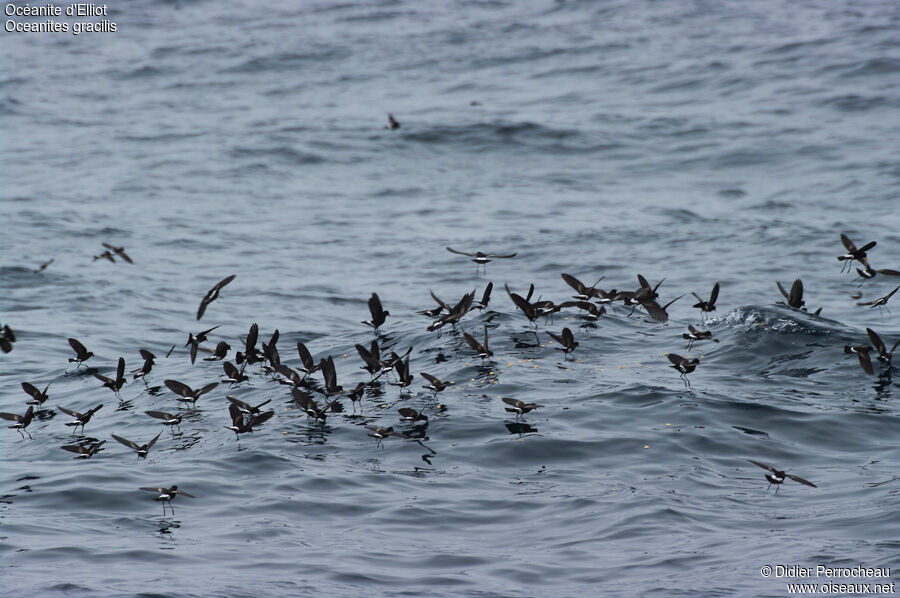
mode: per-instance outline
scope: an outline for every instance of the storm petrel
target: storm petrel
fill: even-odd
[[[231,348],[229,344],[224,341],[220,341],[217,345],[211,356],[204,358],[205,361],[212,361],[221,360],[226,357],[228,352]]]
[[[691,349],[695,341],[706,340],[711,340],[714,342],[718,343],[719,341],[713,338],[710,331],[701,331],[690,325],[688,325],[689,332],[682,334],[683,338],[689,342],[686,348],[687,350]]]
[[[333,358],[329,355],[327,358],[320,361],[320,368],[323,374],[324,389],[323,392],[326,396],[330,396],[342,393],[343,387],[337,384],[336,373]]]
[[[73,410],[70,410],[64,407],[58,407],[59,410],[75,418],[72,422],[65,423],[66,426],[74,426],[73,433],[77,432],[77,427],[82,427],[82,434],[84,431],[84,427],[91,419],[93,415],[103,407],[103,404],[100,404],[84,413],[80,413]]]
[[[262,412],[260,408],[271,402],[271,398],[255,406],[251,405],[232,396],[226,396],[227,400],[233,405],[237,406],[243,413],[250,415],[257,415]]]
[[[705,313],[712,312],[716,310],[715,304],[718,297],[720,286],[718,282],[716,282],[713,287],[710,296],[708,300],[704,300],[695,293],[692,293],[699,303],[694,304],[693,307],[701,310],[701,316]]]
[[[405,407],[397,410],[401,417],[400,420],[406,422],[428,421],[428,417],[412,408]]]
[[[872,349],[872,346],[865,344],[853,346],[844,345],[844,354],[857,354],[861,368],[868,374],[873,375],[874,371],[869,353]]]
[[[388,114],[389,123],[387,127],[391,130],[395,130],[400,128],[401,124],[394,118],[392,114]]]
[[[484,310],[489,303],[492,292],[493,287],[493,283],[489,282],[486,286],[483,292],[481,299],[477,302],[472,304],[471,308],[475,309]]]
[[[197,313],[196,319],[200,320],[204,314],[209,304],[218,298],[220,290],[234,280],[236,275],[230,275],[216,284],[213,288],[209,290],[202,300]]]
[[[55,261],[55,258],[51,258],[50,260],[46,262],[39,266],[40,267],[32,272],[34,273],[41,273]]]
[[[211,383],[196,390],[185,384],[175,380],[168,379],[163,382],[171,391],[180,396],[177,400],[184,403],[192,403],[195,405],[200,396],[209,392],[218,386],[219,382]]]
[[[69,358],[68,361],[77,363],[79,366],[83,364],[83,362],[91,358],[94,354],[93,352],[89,352],[81,342],[73,338],[69,338],[68,342],[77,355],[73,358]]]
[[[548,331],[547,334],[562,346],[555,349],[563,351],[565,356],[574,351],[579,344],[574,338],[572,331],[567,327],[562,330],[561,336]]]
[[[245,343],[245,353],[237,352],[235,359],[236,363],[239,364],[246,360],[250,365],[263,361],[264,357],[260,355],[256,346],[258,341],[258,336],[259,332],[257,323],[253,323],[250,327]]]
[[[48,391],[49,387],[52,382],[47,384],[43,391],[41,391],[33,385],[27,382],[22,382],[21,387],[28,395],[33,398],[25,404],[40,406],[49,399]]]
[[[327,417],[327,414],[331,407],[339,401],[339,398],[334,399],[320,408],[317,403],[313,400],[309,394],[302,390],[294,387],[291,391],[294,400],[308,416],[316,420],[320,420],[324,423]]]
[[[94,377],[103,382],[103,386],[111,389],[114,393],[118,394],[123,385],[126,383],[125,372],[125,361],[123,357],[119,357],[116,375],[116,379],[109,378],[94,371]]]
[[[900,339],[896,342],[894,344],[890,351],[887,351],[884,343],[878,334],[871,329],[867,327],[867,333],[874,346],[878,353],[877,359],[882,362],[890,365],[891,363],[893,353],[900,344]]]
[[[125,252],[124,247],[117,247],[103,241],[102,245],[108,250],[107,252],[111,251],[120,257],[126,262],[130,264],[134,264],[132,260]]]
[[[228,361],[223,362],[223,367],[226,377],[220,381],[233,385],[234,386],[249,380],[248,376],[243,373],[248,362],[244,362],[240,370],[233,364]]]
[[[667,357],[672,364],[670,367],[677,370],[687,386],[691,386],[686,376],[694,371],[699,364],[699,358],[688,359],[679,355],[670,353],[666,353]]]
[[[102,450],[102,446],[106,443],[106,440],[85,444],[65,445],[60,447],[60,448],[76,454],[78,459],[88,459],[90,458]]]
[[[470,252],[459,251],[446,246],[446,248],[449,252],[461,255],[472,257],[472,261],[479,265],[484,265],[495,259],[505,259],[515,257],[518,253],[506,254],[488,254],[480,251]]]
[[[24,415],[13,414],[13,413],[0,412],[0,418],[10,421],[15,421],[16,423],[11,426],[7,426],[11,429],[17,429],[24,439],[25,434],[28,434],[29,438],[33,438],[31,435],[26,429],[33,419],[34,413],[34,406],[29,406],[29,407]]]
[[[777,287],[787,301],[787,305],[795,309],[805,309],[804,307],[805,303],[803,299],[803,285],[801,279],[796,279],[792,285],[790,293],[786,291],[780,282],[776,281]],[[778,302],[779,305],[784,305],[784,302]]]
[[[140,355],[145,360],[141,368],[131,371],[134,373],[133,380],[140,378],[144,379],[146,375],[150,373],[155,363],[156,355],[145,349],[140,349]]]
[[[179,489],[176,484],[168,488],[141,487],[140,490],[158,493],[157,497],[152,500],[163,503],[163,515],[165,515],[165,505],[168,504],[170,509],[172,509],[172,513],[174,516],[174,511],[171,502],[177,495],[181,495],[192,498],[195,498],[195,496]]]
[[[310,352],[304,343],[297,341],[297,349],[303,368],[298,368],[307,375],[309,375],[320,369],[320,364],[316,364]]]
[[[424,389],[434,391],[435,395],[444,390],[454,382],[449,381],[445,382],[434,376],[425,372],[421,372],[420,375],[428,381],[428,385],[423,386]]]
[[[840,236],[842,243],[848,252],[836,258],[847,263],[842,266],[842,273],[855,259],[868,268],[868,263],[866,259],[866,252],[876,246],[877,242],[873,241],[866,244],[862,248],[857,248],[853,242],[843,233]]]
[[[135,451],[139,458],[146,458],[147,455],[150,449],[157,441],[162,433],[161,432],[148,442],[142,445],[140,445],[132,441],[126,439],[115,434],[111,434],[113,438],[122,444]]]
[[[566,301],[559,304],[560,308],[576,307],[587,312],[584,316],[585,319],[589,321],[595,321],[607,312],[604,306],[586,301]]]
[[[8,325],[3,325],[0,331],[0,349],[4,353],[10,353],[13,347],[13,343],[17,340],[13,331]]]
[[[543,405],[532,403],[526,403],[520,400],[508,397],[503,397],[502,401],[512,407],[505,407],[506,412],[516,413],[516,419],[533,410],[544,406]]]
[[[765,474],[765,477],[771,486],[772,484],[776,485],[776,493],[778,489],[777,486],[781,484],[788,478],[807,486],[814,487],[818,487],[814,484],[798,476],[788,474],[784,471],[778,470],[771,466],[752,460],[747,460],[753,464],[770,472],[772,475]]]
[[[493,356],[493,352],[489,349],[488,338],[488,332],[487,325],[484,325],[484,342],[483,344],[467,333],[462,333],[466,342],[471,348],[477,352],[478,356],[483,360]]]
[[[869,306],[870,308],[881,307],[885,307],[888,302],[893,295],[900,289],[900,284],[897,287],[885,296],[872,301],[864,302],[860,302],[856,305],[865,306]]]
[[[408,438],[408,436],[401,432],[394,431],[393,427],[388,427],[384,428],[375,426],[366,426],[366,428],[372,432],[368,436],[376,439],[377,445],[383,448],[383,440],[391,436],[396,436],[402,438]]]
[[[530,303],[530,296],[533,292],[529,292],[529,297],[525,298],[511,291],[507,284],[505,288],[513,303],[523,312],[530,322],[535,323],[540,314],[533,304]],[[530,288],[533,289],[533,284]]]
[[[561,276],[566,283],[575,290],[577,294],[573,298],[580,301],[589,301],[595,297],[599,297],[596,291],[596,285],[606,277],[601,277],[592,287],[588,287],[575,277],[562,272]]]
[[[196,336],[189,332],[189,338],[185,346],[190,346],[191,363],[194,364],[196,359],[197,352],[200,344],[208,340],[207,335],[219,327],[218,325],[204,331],[198,333]]]
[[[245,412],[238,404],[232,403],[229,407],[229,411],[232,421],[232,425],[225,428],[235,432],[237,439],[241,433],[252,433],[254,427],[262,424],[275,415],[274,409],[266,412],[250,415],[245,422],[244,417]]]
[[[179,426],[182,420],[182,414],[173,414],[165,412],[151,410],[144,413],[154,418],[162,420],[163,424],[169,426]]]
[[[377,294],[373,293],[368,301],[368,305],[371,315],[371,320],[361,322],[371,327],[372,327],[377,335],[379,327],[383,325],[390,312],[383,309],[381,302]]]

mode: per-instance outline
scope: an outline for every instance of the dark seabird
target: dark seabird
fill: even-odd
[[[264,357],[259,352],[256,346],[258,341],[258,336],[259,332],[257,323],[253,323],[250,327],[245,343],[245,353],[237,352],[235,359],[236,364],[240,364],[246,361],[252,365],[252,364],[264,361]]]
[[[43,391],[40,390],[33,385],[27,382],[22,382],[21,386],[24,392],[33,398],[25,404],[40,406],[49,399],[48,391],[49,387],[52,382],[47,384]]]
[[[890,365],[891,363],[893,353],[900,344],[900,338],[894,344],[890,351],[887,351],[884,343],[878,334],[868,327],[866,330],[869,337],[878,354],[877,359],[886,364]]]
[[[709,299],[705,301],[695,293],[692,293],[699,303],[694,304],[693,307],[701,310],[701,314],[712,312],[716,310],[715,304],[718,297],[720,286],[718,282],[716,282],[712,289]]]
[[[844,354],[857,354],[861,368],[868,374],[873,375],[874,371],[869,352],[872,351],[872,346],[865,344],[853,346],[844,345]]]
[[[107,254],[110,250],[120,257],[126,262],[130,264],[134,264],[132,260],[125,252],[123,247],[117,247],[107,243],[103,241],[102,245],[108,250]]]
[[[320,408],[317,403],[313,400],[309,394],[302,390],[294,387],[291,391],[294,400],[308,416],[316,420],[320,420],[324,423],[326,420],[328,411],[339,401],[339,398],[334,399]]]
[[[667,310],[672,304],[684,296],[682,295],[672,300],[662,307],[655,299],[647,299],[644,297],[638,297],[638,302],[647,312],[650,317],[654,320],[661,323],[667,322],[669,317],[667,311]]]
[[[848,262],[842,266],[842,272],[855,260],[859,262],[868,269],[868,265],[866,252],[876,246],[877,242],[873,241],[866,244],[862,248],[857,248],[853,242],[843,233],[840,236],[842,244],[847,248],[847,253],[837,257],[838,260]]]
[[[471,307],[474,309],[484,310],[489,303],[492,292],[493,287],[493,283],[489,282],[486,286],[483,292],[481,299],[477,302],[473,303]]]
[[[383,448],[383,440],[391,436],[396,436],[402,438],[408,438],[408,436],[401,432],[394,431],[393,427],[388,427],[384,428],[375,426],[366,426],[366,428],[372,432],[368,436],[376,439],[377,445]]]
[[[226,377],[220,381],[233,385],[234,386],[249,380],[248,376],[243,373],[248,363],[244,362],[240,370],[233,364],[228,361],[223,362],[223,367]]]
[[[683,333],[682,335],[684,339],[689,341],[687,348],[687,351],[691,349],[695,341],[706,340],[711,340],[714,342],[718,343],[719,341],[713,338],[710,331],[701,331],[690,325],[688,325],[689,333]]]
[[[0,329],[0,349],[4,353],[10,353],[13,347],[13,343],[16,341],[16,337],[12,329],[7,325],[3,325]]]
[[[227,400],[233,405],[237,406],[243,413],[250,415],[257,415],[261,412],[261,408],[271,402],[271,398],[255,406],[251,405],[232,396],[226,396]]]
[[[10,421],[14,421],[17,423],[7,427],[11,429],[17,429],[24,439],[25,434],[28,434],[29,438],[33,438],[31,435],[26,429],[33,419],[34,413],[34,406],[29,406],[25,414],[21,415],[10,413],[0,412],[0,418]]]
[[[195,496],[178,489],[177,485],[174,485],[169,488],[140,487],[140,490],[158,493],[157,497],[152,500],[163,503],[163,515],[165,515],[165,505],[168,504],[170,509],[172,509],[172,513],[174,516],[174,511],[171,502],[177,495],[181,495],[192,498],[195,498]]]
[[[784,471],[778,470],[771,466],[752,460],[747,460],[757,466],[771,472],[772,476],[767,474],[765,476],[771,487],[772,484],[776,485],[776,493],[778,489],[777,486],[783,483],[787,477],[799,483],[812,487],[817,487],[816,485],[798,476],[788,474]]]
[[[205,361],[212,361],[221,360],[226,357],[228,352],[231,348],[229,344],[224,341],[220,341],[217,345],[211,356],[204,358]]]
[[[488,254],[480,251],[472,252],[465,252],[456,250],[449,247],[445,247],[449,252],[461,255],[472,257],[472,261],[479,265],[484,265],[495,259],[505,259],[515,257],[518,253],[506,254]]]
[[[361,322],[373,328],[377,334],[379,327],[383,325],[390,312],[383,309],[381,302],[377,294],[373,293],[368,301],[368,305],[371,315],[371,320]]]
[[[66,426],[74,426],[73,433],[77,432],[77,427],[82,427],[82,432],[84,432],[84,427],[91,419],[93,415],[103,407],[103,404],[100,404],[84,413],[80,413],[63,407],[58,407],[59,410],[75,418],[72,422],[65,423]]]
[[[359,382],[353,390],[349,391],[346,395],[351,401],[354,406],[356,402],[360,402],[360,406],[363,396],[363,394],[368,385],[367,383],[363,382]]]
[[[304,343],[297,341],[297,350],[303,367],[298,369],[304,372],[307,376],[315,372],[320,368],[320,364],[316,364],[310,352]]]
[[[390,384],[399,386],[402,394],[403,389],[411,385],[414,380],[414,376],[411,375],[409,371],[409,356],[407,356],[405,360],[401,359],[396,360],[394,364],[394,368],[396,372],[398,381]]]
[[[268,343],[262,343],[262,349],[264,357],[269,363],[270,366],[274,367],[280,364],[280,356],[277,347],[277,342],[280,337],[280,333],[277,328],[273,333]]]
[[[50,260],[46,262],[39,266],[40,267],[32,272],[36,273],[41,273],[55,261],[55,258],[51,258]]]
[[[502,401],[511,406],[504,409],[508,412],[516,413],[517,420],[521,416],[535,409],[543,407],[543,405],[532,403],[524,403],[523,401],[516,399],[503,396]]]
[[[548,331],[547,334],[562,346],[555,349],[563,351],[565,356],[574,351],[579,344],[574,338],[572,331],[567,327],[562,330],[561,336]]]
[[[323,374],[324,388],[324,395],[329,396],[342,393],[343,388],[342,386],[337,384],[336,373],[333,359],[330,355],[327,358],[320,361],[320,368]]]
[[[594,298],[599,296],[596,291],[596,285],[606,277],[601,277],[592,287],[588,287],[575,277],[562,272],[561,276],[566,283],[575,290],[577,294],[573,298],[579,301],[589,301]]]
[[[493,352],[489,349],[488,340],[488,332],[487,325],[484,325],[484,342],[483,344],[479,342],[473,337],[467,333],[462,333],[466,342],[471,348],[477,352],[478,356],[483,360],[493,356]]]
[[[780,282],[776,281],[777,287],[787,301],[787,305],[795,309],[804,309],[805,303],[803,299],[803,285],[801,280],[799,278],[793,282],[790,293],[786,292]],[[784,302],[778,302],[779,305],[784,305]]]
[[[211,383],[203,387],[196,390],[185,384],[175,380],[169,379],[163,381],[170,390],[181,397],[177,401],[185,403],[191,402],[195,405],[200,396],[209,392],[218,386],[218,382]]]
[[[151,410],[144,413],[154,418],[162,420],[163,424],[169,426],[179,426],[182,420],[182,414],[173,414],[165,412]]]
[[[80,366],[85,361],[91,358],[94,354],[93,352],[89,352],[81,342],[73,338],[69,338],[68,342],[77,355],[73,358],[69,358],[68,361],[77,363]]]
[[[125,377],[125,358],[119,357],[116,375],[116,379],[109,378],[94,371],[94,377],[103,382],[103,386],[108,388],[117,394],[127,381]]]
[[[97,255],[92,256],[94,262],[102,259],[106,259],[112,263],[115,263],[115,259],[114,254],[109,249]]]
[[[559,304],[560,308],[576,307],[587,312],[583,317],[589,321],[595,321],[601,317],[606,311],[605,307],[588,301],[566,301]]]
[[[395,130],[400,128],[401,124],[394,118],[392,114],[388,114],[389,123],[387,128],[391,130]]]
[[[436,394],[443,391],[454,382],[449,381],[445,382],[434,376],[425,372],[421,372],[420,375],[428,381],[428,385],[423,386],[424,389],[434,391]]]
[[[145,349],[140,349],[140,355],[145,360],[141,368],[131,371],[134,373],[133,380],[140,378],[144,379],[146,375],[150,373],[155,363],[156,355]]]
[[[206,310],[208,305],[218,298],[220,290],[234,280],[236,275],[230,275],[216,284],[212,289],[210,289],[202,300],[197,313],[196,319],[200,321]]]
[[[233,402],[229,407],[229,411],[232,421],[232,425],[225,428],[235,432],[237,439],[241,433],[252,433],[253,427],[261,425],[273,416],[275,412],[273,410],[249,416],[245,422],[244,418],[245,412],[238,404]]]
[[[533,291],[529,291],[529,297],[526,298],[512,292],[506,284],[505,288],[513,303],[523,312],[530,322],[535,323],[540,314],[533,304],[530,303],[530,298]],[[530,288],[533,289],[533,284]]]
[[[693,372],[699,364],[699,358],[689,359],[676,354],[668,353],[666,355],[672,364],[670,367],[677,370],[687,386],[691,386],[686,376],[686,375]]]
[[[401,408],[397,410],[401,417],[400,420],[403,422],[407,422],[428,421],[428,417],[412,408]]]
[[[208,340],[207,335],[219,327],[218,325],[199,333],[196,336],[189,332],[189,338],[185,346],[190,346],[191,363],[194,364],[196,359],[197,352],[200,344]]]
[[[77,454],[76,458],[83,459],[88,459],[90,458],[102,450],[102,446],[106,443],[106,439],[102,441],[85,444],[65,445],[60,447],[60,448]]]
[[[389,371],[391,367],[386,365],[380,358],[380,351],[377,340],[373,340],[369,349],[359,343],[354,346],[366,365],[362,368],[368,372],[373,376]]]
[[[885,307],[890,298],[900,289],[900,284],[897,287],[885,296],[879,298],[875,300],[866,302],[860,302],[856,305],[863,306],[869,306],[870,308],[881,307]]]
[[[122,444],[130,448],[136,452],[139,458],[146,458],[147,455],[150,449],[157,441],[162,433],[161,432],[148,442],[142,445],[140,445],[132,441],[126,439],[115,434],[111,434],[113,438]]]

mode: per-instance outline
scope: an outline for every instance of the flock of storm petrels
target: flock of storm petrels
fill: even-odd
[[[412,346],[402,356],[392,351],[388,357],[381,354],[379,331],[391,313],[384,309],[376,292],[367,300],[371,319],[360,322],[372,328],[377,337],[368,344],[355,346],[371,379],[347,390],[339,384],[332,355],[316,361],[303,342],[297,342],[299,364],[292,367],[282,363],[277,347],[279,331],[275,330],[268,343],[259,343],[259,325],[252,324],[240,350],[235,351],[233,363],[226,359],[232,346],[221,340],[203,361],[222,361],[225,378],[196,388],[169,378],[162,381],[186,410],[194,409],[198,400],[224,382],[234,388],[250,379],[246,372],[247,364],[259,364],[260,371],[289,387],[293,402],[317,425],[325,422],[329,414],[344,412],[342,399],[350,399],[354,412],[369,388],[384,375],[393,376],[389,384],[400,387],[400,397],[413,397],[408,388],[415,382],[409,365]],[[668,322],[668,308],[683,295],[662,304],[658,301],[662,279],[654,286],[638,273],[639,288],[634,291],[604,290],[597,286],[605,277],[600,277],[591,287],[566,272],[561,274],[563,281],[577,293],[571,299],[558,303],[534,298],[534,284],[523,297],[504,285],[512,304],[526,316],[540,345],[537,322],[570,307],[579,310],[587,326],[606,313],[606,307],[620,301],[632,313],[640,309],[656,322]],[[487,309],[494,283],[488,283],[477,302],[474,289],[452,305],[429,293],[438,306],[416,312],[432,320],[426,330],[439,332],[448,324],[454,327],[471,311]],[[228,395],[229,425],[223,427],[239,436],[251,432],[273,417],[275,410],[261,410],[271,399],[254,406]],[[416,426],[406,431],[372,425],[365,426],[378,445],[391,436],[416,442],[434,454],[423,442],[429,416],[408,406],[397,409],[400,422]],[[21,382],[22,390],[30,397],[26,414],[0,412],[0,417],[16,423],[8,427],[32,438],[27,429],[49,398],[50,383],[41,390],[30,382]],[[871,352],[891,371],[891,359],[900,342],[896,341],[890,350],[874,330],[866,328],[870,343],[844,347],[845,353],[857,355],[863,371],[874,374]],[[840,235],[847,252],[836,259],[846,263],[843,272],[856,260],[863,268],[856,268],[862,282],[878,276],[900,276],[897,270],[871,268],[867,254],[877,243],[873,241],[858,249],[846,235]],[[87,460],[102,450],[106,440],[84,438],[79,442],[60,447]],[[153,395],[161,391],[161,386],[151,388],[147,380],[155,365],[156,355],[141,348],[142,367],[132,371],[132,381],[141,379]],[[90,372],[118,397],[127,380],[124,357],[119,357],[114,378]],[[104,404],[99,404],[82,413],[59,405],[58,410],[74,418],[65,425],[80,433]],[[465,342],[482,362],[492,359],[487,324],[482,339],[463,332]],[[776,283],[789,308],[806,311],[802,283],[798,278],[787,292],[780,282]],[[570,327],[558,333],[546,331],[567,360],[579,345]],[[700,365],[699,358],[690,359],[671,352],[665,354],[686,385],[690,386],[687,376]],[[437,403],[436,396],[454,383],[420,371],[427,384],[422,388],[433,393],[431,408],[439,412],[447,408]],[[812,482],[751,459],[751,463],[771,472],[764,477],[770,484],[781,485],[787,478],[815,488]],[[112,438],[144,459],[160,438],[162,431],[143,444],[112,433]],[[198,321],[236,275],[231,274],[212,287],[202,299],[196,315]],[[469,257],[481,269],[494,259],[512,259],[517,253],[497,254],[461,251],[446,247],[449,252]],[[176,495],[193,496],[173,485],[169,487],[143,487],[139,490],[155,492],[164,512]],[[543,405],[525,402],[511,397],[502,397],[506,412],[514,413],[517,420]],[[67,339],[75,355],[67,360],[81,369],[95,355],[76,338]],[[721,285],[717,281],[706,300],[693,292],[701,318],[715,311]],[[203,344],[219,325],[197,333],[189,332],[187,344],[193,365]],[[184,413],[150,410],[143,412],[173,430],[180,427]],[[687,350],[700,341],[720,342],[711,333],[689,325],[682,338],[688,341]],[[103,242],[104,252],[93,259],[115,262],[116,256],[133,265],[124,248]],[[0,350],[10,353],[17,337],[6,324],[0,330]],[[858,305],[884,308],[899,286],[884,297]],[[309,377],[318,371],[323,375],[321,385]],[[43,272],[53,261],[42,265],[35,273]],[[313,392],[323,396],[319,403],[313,397]],[[422,459],[430,463],[427,453]]]

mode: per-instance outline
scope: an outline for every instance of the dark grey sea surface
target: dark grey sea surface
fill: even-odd
[[[761,575],[764,565],[900,567],[900,372],[876,362],[871,376],[842,347],[865,343],[870,326],[891,346],[900,336],[900,293],[882,309],[856,305],[888,294],[900,280],[883,274],[857,287],[855,272],[841,273],[841,232],[861,245],[873,239],[872,268],[900,270],[900,6],[895,2],[692,1],[244,2],[110,2],[114,33],[7,33],[0,36],[0,165],[0,320],[17,334],[12,353],[0,354],[0,412],[25,413],[21,381],[49,387],[50,398],[25,437],[1,427],[0,560],[4,596],[705,596],[785,596],[790,578]],[[282,361],[299,368],[295,343],[305,341],[317,360],[331,355],[345,390],[370,379],[353,345],[372,342],[367,299],[375,291],[390,314],[378,337],[383,352],[411,350],[412,396],[406,396],[383,375],[362,400],[316,424],[291,401],[291,392],[255,363],[239,388],[222,384],[185,410],[162,382],[171,378],[197,387],[223,378],[221,362],[189,361],[187,334],[219,325],[203,348],[228,341],[231,361],[255,321],[265,343],[277,328]],[[562,271],[605,289],[635,290],[642,273],[672,305],[667,325],[618,304],[593,325],[571,308],[531,326],[503,289],[561,302],[572,295]],[[437,335],[417,311],[435,306],[428,290],[450,303],[493,281],[492,303]],[[78,440],[58,406],[83,411],[100,404],[84,435],[109,442],[89,461],[59,449]],[[274,418],[237,440],[231,431],[227,395],[275,409]],[[145,383],[130,380],[117,397],[89,372],[114,375],[117,359],[138,369],[142,347],[158,357]],[[681,334],[701,320],[691,291],[705,298],[718,280],[722,294],[705,325],[720,342],[700,342],[687,352]],[[814,481],[816,489],[787,480],[776,493],[750,458]],[[176,485],[197,498],[177,497],[171,514],[139,487]],[[808,313],[774,305],[796,278],[802,279]],[[519,254],[480,268],[445,248]],[[701,358],[688,387],[671,368],[666,352]],[[197,323],[196,309],[207,290],[230,273],[237,275]],[[580,346],[567,360],[547,334],[570,326]],[[480,337],[487,324],[494,357],[481,363],[461,333]],[[144,443],[164,431],[145,461],[111,438],[111,433]],[[93,261],[104,241],[124,248],[135,263]],[[388,437],[380,448],[365,426],[393,426],[420,440]],[[180,434],[144,414],[147,410],[183,412]],[[544,406],[517,419],[498,397],[513,397]],[[70,362],[69,336],[96,353],[81,369]],[[433,401],[420,371],[456,382]],[[426,412],[427,427],[400,423],[397,407]],[[389,131],[388,112],[402,124]]]

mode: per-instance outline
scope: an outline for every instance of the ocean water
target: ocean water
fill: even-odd
[[[0,211],[0,318],[18,337],[12,352],[0,355],[0,411],[25,413],[24,381],[51,389],[28,438],[1,427],[0,550],[4,595],[13,596],[660,596],[784,596],[791,578],[762,575],[764,565],[900,568],[900,463],[897,372],[877,362],[871,376],[842,347],[866,342],[869,326],[891,346],[900,337],[895,298],[883,309],[857,305],[888,294],[900,280],[883,274],[861,284],[840,268],[840,232],[864,245],[874,268],[900,270],[900,118],[900,9],[894,1],[713,3],[696,1],[242,2],[116,2],[106,16],[56,21],[115,21],[115,33],[3,33],[0,81]],[[216,326],[204,348],[227,340],[232,361],[254,321],[265,343],[277,329],[282,362],[297,368],[296,342],[304,341],[317,359],[332,355],[343,387],[370,380],[354,347],[374,340],[366,300],[375,291],[391,314],[377,336],[383,352],[412,350],[410,395],[381,379],[324,424],[307,418],[261,363],[247,368],[250,380],[233,389],[223,383],[185,410],[162,382],[171,378],[197,387],[223,378],[221,362],[189,360],[187,334]],[[531,326],[503,289],[561,302],[572,295],[562,271],[605,289],[635,290],[642,273],[672,305],[666,325],[617,304],[593,324],[571,308]],[[429,291],[450,303],[493,282],[492,303],[437,334],[417,311],[435,306]],[[95,457],[82,461],[60,447],[80,440],[57,407],[83,411],[102,403],[83,436],[108,441]],[[238,440],[229,430],[228,395],[275,410],[274,418]],[[130,370],[139,367],[141,347],[158,356],[152,373],[112,394],[90,372],[112,375],[120,355]],[[691,291],[705,298],[716,281],[722,286],[716,310],[702,325],[718,339],[686,349],[681,333],[702,323]],[[775,492],[751,458],[815,482],[816,489],[788,481]],[[802,278],[808,313],[779,306],[778,280],[786,287]],[[196,498],[178,497],[167,513],[140,487],[176,485]],[[480,268],[444,247],[518,254]],[[688,386],[670,366],[666,352],[701,358]],[[196,308],[210,287],[229,274],[237,275],[197,323]],[[464,331],[479,339],[487,325],[494,357],[482,362],[464,341]],[[111,438],[111,433],[144,443],[164,431],[145,460]],[[105,242],[124,247],[135,263],[93,261]],[[580,344],[566,357],[547,334],[567,326]],[[543,405],[520,419],[505,411],[500,396]],[[166,429],[145,410],[182,411],[180,432]],[[96,353],[81,369],[70,362],[69,336]],[[401,424],[396,410],[406,405],[429,415],[428,425]],[[380,447],[365,426],[392,426],[413,438],[388,437]],[[433,400],[420,371],[456,383]],[[795,581],[851,581],[828,576]],[[402,126],[387,130],[389,112]]]

